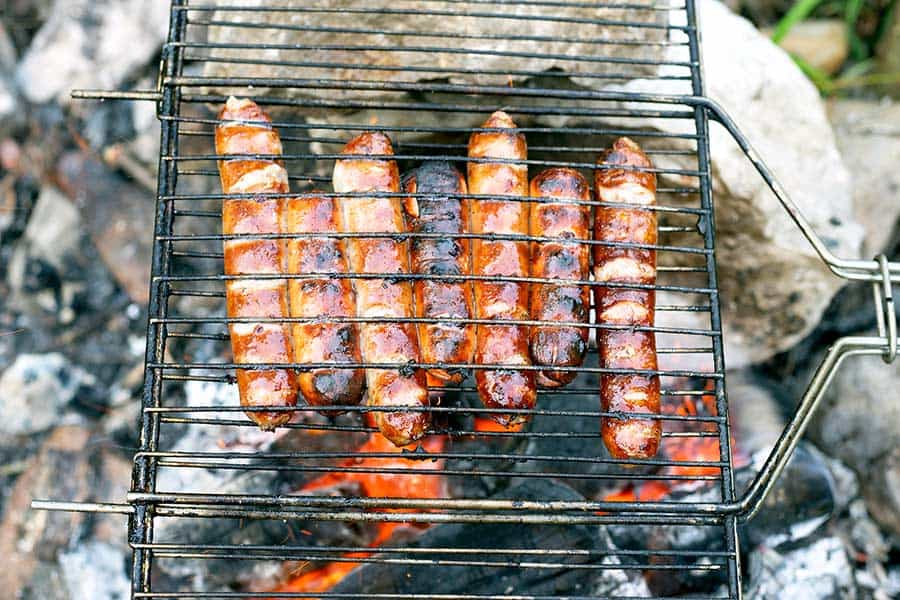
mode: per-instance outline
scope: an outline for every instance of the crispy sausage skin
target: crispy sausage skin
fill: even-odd
[[[533,277],[574,281],[587,281],[590,277],[590,261],[588,244],[583,243],[590,238],[590,205],[573,203],[573,201],[590,201],[590,188],[584,177],[575,170],[566,168],[552,168],[543,171],[531,181],[530,194],[536,201],[531,205],[530,222],[530,235],[559,239],[531,243],[531,272]],[[539,325],[531,328],[530,339],[531,356],[536,365],[571,367],[581,366],[588,347],[588,327]],[[531,308],[533,320],[589,323],[590,289],[588,285],[575,285],[564,281],[558,284],[531,284]],[[537,382],[544,387],[558,387],[571,382],[577,374],[573,371],[546,370],[538,373]]]
[[[361,357],[358,342],[358,328],[356,324],[321,321],[294,323],[292,330],[295,362],[302,364],[330,362],[361,363]],[[289,281],[290,313],[292,317],[351,317],[356,315],[355,297],[351,282],[347,279],[324,277],[320,279],[293,279]],[[364,390],[365,378],[364,369],[341,369],[328,367],[299,371],[297,376],[301,392],[308,403],[315,406],[354,405],[360,402]],[[288,239],[288,272],[292,274],[347,273],[348,269],[343,240],[331,237],[309,237]],[[310,197],[290,198],[286,204],[286,231],[293,234],[312,233],[336,233],[338,216],[335,202],[331,197]]]
[[[220,113],[215,133],[217,155],[282,154],[279,134],[269,125],[270,119],[253,101],[231,97]],[[284,323],[231,323],[229,329],[234,360],[239,364],[266,363],[292,363],[292,353],[288,328]],[[235,279],[226,282],[227,315],[232,318],[279,318],[288,316],[287,285],[284,279]],[[267,193],[286,193],[289,188],[286,170],[277,160],[236,158],[218,161],[223,191],[227,194]],[[269,198],[224,199],[222,214],[223,234],[276,234],[282,232],[283,200]],[[237,369],[237,380],[241,404],[245,406],[295,406],[297,401],[297,386],[294,373],[291,369],[261,370]],[[227,275],[277,274],[283,272],[284,242],[279,239],[235,239],[224,241],[224,268]],[[265,430],[270,430],[291,420],[291,412],[248,412],[248,417]]]
[[[514,366],[531,364],[528,343],[528,327],[520,325],[477,325],[475,363],[481,365],[502,365],[506,368],[476,370],[476,384],[482,401],[487,408],[510,409],[529,409],[534,407],[536,400],[534,375],[532,370],[514,370]],[[469,192],[474,195],[515,196],[517,200],[472,199],[470,203],[470,229],[473,234],[528,235],[529,203],[518,200],[529,195],[527,165],[487,161],[469,161],[468,166]],[[499,321],[529,319],[529,285],[520,282],[476,280],[474,286],[476,318]],[[527,277],[529,273],[529,249],[526,241],[492,240],[474,238],[472,243],[473,273],[477,275],[503,277]],[[515,124],[506,112],[498,111],[491,115],[481,128],[505,130],[493,132],[473,132],[468,143],[468,155],[470,159],[524,160],[528,157],[525,136],[517,132]],[[514,425],[528,420],[527,415],[495,414],[491,418],[503,425]]]
[[[402,188],[405,193],[420,195],[404,199],[404,206],[409,230],[414,233],[446,234],[442,237],[413,238],[411,244],[412,272],[433,276],[434,278],[414,281],[415,308],[417,317],[471,319],[472,315],[472,282],[440,280],[441,276],[457,276],[470,274],[470,240],[454,237],[468,231],[468,202],[461,196],[467,193],[466,181],[462,174],[448,162],[429,161],[403,177]],[[472,361],[475,344],[475,328],[473,324],[449,323],[419,323],[418,332],[422,361],[426,363],[449,363],[466,364]],[[427,370],[429,385],[440,385],[445,382],[460,383],[464,373],[435,368]],[[449,193],[460,197],[448,197]]]
[[[650,168],[653,164],[636,143],[627,138],[619,138],[610,149],[600,156],[595,174],[595,190],[598,201],[649,206],[656,203],[656,176],[652,173],[615,168],[621,166]],[[649,249],[594,245],[594,274],[596,282],[609,282],[653,285],[656,281],[656,251]],[[600,364],[603,368],[657,370],[657,359],[654,332],[623,329],[599,329]],[[602,410],[638,413],[660,413],[660,386],[658,377],[638,374],[610,374],[601,376]],[[595,307],[598,321],[603,324],[650,327],[654,322],[654,290],[598,286],[595,290]],[[602,424],[602,436],[609,452],[616,458],[650,458],[657,453],[661,436],[661,421],[641,418],[625,419],[605,418]],[[657,218],[654,211],[600,206],[597,210],[595,220],[595,240],[655,245],[658,239]]]
[[[408,243],[389,237],[365,238],[347,238],[346,245],[351,271],[360,274],[385,274],[386,278],[361,278],[355,280],[356,315],[365,318],[408,318],[413,316],[413,296],[411,282],[392,279],[391,275],[410,272]],[[399,192],[399,174],[395,160],[366,158],[371,155],[391,156],[394,150],[388,137],[378,132],[365,132],[347,143],[341,153],[348,157],[336,161],[333,176],[333,185],[336,193]],[[406,229],[399,197],[368,197],[352,196],[338,198],[340,231],[355,233],[404,233]],[[420,362],[416,328],[410,323],[367,323],[360,326],[362,357],[366,363],[397,363]],[[419,370],[367,368],[368,405],[380,407],[423,407],[429,404],[424,371]],[[383,435],[397,446],[407,445],[423,436],[430,423],[430,413],[426,411],[373,412],[376,424]]]

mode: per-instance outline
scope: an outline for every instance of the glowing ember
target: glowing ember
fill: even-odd
[[[478,432],[519,432],[524,428],[525,424],[523,423],[516,423],[508,426],[500,424],[489,418],[476,417],[474,420],[474,430]]]
[[[381,498],[413,498],[430,499],[446,497],[447,491],[444,477],[426,473],[443,470],[443,460],[417,459],[404,458],[403,451],[414,452],[420,447],[430,454],[443,452],[447,438],[433,435],[405,448],[397,448],[376,432],[356,451],[361,455],[344,461],[338,469],[306,484],[299,492],[304,493],[354,484],[359,487],[362,496]],[[350,560],[343,560],[293,576],[289,581],[270,591],[274,593],[280,592],[311,593],[327,591],[332,588],[361,563]],[[381,546],[390,539],[397,529],[411,526],[424,527],[418,524],[387,522],[377,524],[377,534],[368,546],[373,548]],[[343,555],[344,559],[364,558],[371,556],[371,552],[354,552]],[[340,471],[340,467],[358,469],[351,472]],[[366,454],[393,454],[394,456],[366,456]],[[393,470],[407,471],[403,473],[384,472]]]

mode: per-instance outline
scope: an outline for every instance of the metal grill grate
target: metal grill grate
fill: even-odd
[[[258,1],[244,6],[174,0],[157,93],[101,94],[104,98],[157,99],[162,136],[140,451],[135,455],[132,491],[126,505],[55,506],[129,513],[129,539],[134,549],[133,598],[611,598],[591,583],[600,572],[623,570],[646,575],[656,595],[666,595],[666,581],[677,581],[692,598],[740,598],[737,519],[754,511],[789,454],[818,395],[814,386],[769,462],[741,500],[736,499],[726,397],[716,276],[707,125],[711,117],[727,126],[750,156],[748,145],[725,114],[703,94],[693,0],[683,3],[447,0],[347,2],[284,8]],[[379,465],[397,454],[356,449],[373,429],[361,417],[373,407],[347,407],[350,416],[328,421],[301,404],[281,447],[253,451],[187,451],[174,444],[180,432],[235,438],[253,430],[233,395],[232,403],[183,404],[185,385],[234,389],[224,305],[220,191],[213,144],[215,112],[230,94],[250,97],[271,112],[286,148],[283,157],[296,198],[328,186],[340,146],[362,130],[382,130],[392,137],[401,171],[429,157],[450,160],[465,168],[467,137],[493,109],[509,111],[528,138],[530,174],[550,165],[590,170],[597,153],[621,134],[637,138],[657,165],[660,230],[656,325],[663,399],[664,451],[653,460],[613,460],[603,450],[598,420],[617,417],[599,410],[597,353],[593,346],[576,382],[561,390],[541,390],[531,424],[521,431],[486,431],[475,424],[482,409],[470,378],[458,386],[434,390],[434,434],[446,436],[440,450],[402,455],[420,461],[440,460],[441,469],[420,469],[412,461]],[[442,594],[440,585],[382,590],[339,588],[329,592],[192,591],[192,586],[159,573],[161,560],[182,562],[227,561],[227,565],[270,560],[359,563],[400,569],[409,576],[465,579],[466,570],[478,569],[479,581],[512,581],[506,589],[475,587]],[[366,544],[295,540],[296,525],[333,522],[359,526],[381,522],[456,524],[470,533],[460,538],[423,537],[424,543],[371,549]],[[431,499],[297,494],[303,483],[327,473],[377,473],[444,480],[447,488]],[[239,519],[284,529],[285,544],[274,545],[198,541],[189,534],[194,518],[223,524]],[[292,483],[271,493],[229,493],[204,487],[206,469],[276,474]],[[665,481],[674,491],[660,500],[611,501],[603,493],[626,483],[634,486]],[[565,589],[517,589],[528,571],[549,579],[563,570],[594,574]],[[689,439],[714,441],[717,454],[711,461],[666,455],[667,446]],[[571,544],[546,532],[560,526],[614,540],[614,546]],[[837,260],[816,246],[842,276],[878,280],[870,263]],[[560,481],[584,496],[543,495],[535,482]],[[762,163],[754,162],[783,203],[793,208]],[[683,398],[695,400],[696,414],[673,410]],[[506,546],[481,536],[512,534],[517,542]],[[649,126],[660,120],[678,123],[671,134]],[[794,208],[794,216],[809,238],[814,235]],[[888,283],[899,271],[885,262]],[[687,535],[701,542],[677,545]]]

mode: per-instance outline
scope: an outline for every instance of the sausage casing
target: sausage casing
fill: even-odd
[[[552,168],[543,171],[531,181],[530,194],[536,200],[531,204],[530,221],[530,234],[535,237],[558,238],[551,241],[532,241],[531,246],[531,273],[532,277],[586,282],[590,277],[590,259],[588,246],[585,242],[591,236],[590,205],[577,203],[590,201],[590,188],[584,177],[575,170],[566,168]],[[588,346],[588,327],[538,325],[531,328],[530,339],[531,357],[536,365],[564,367],[577,367],[582,365]],[[531,284],[531,310],[533,320],[578,323],[589,323],[590,289],[588,285],[563,282],[556,284]],[[538,383],[546,387],[557,387],[571,382],[576,377],[576,371],[544,370],[537,375]]]
[[[468,231],[468,201],[461,197],[467,193],[466,181],[462,174],[448,162],[428,161],[406,175],[402,182],[403,192],[419,196],[405,199],[404,206],[409,229],[412,233],[433,234],[446,234],[440,237],[414,237],[411,242],[411,265],[414,273],[428,275],[434,278],[415,280],[414,285],[415,309],[417,317],[467,319],[472,318],[472,282],[456,280],[440,280],[441,276],[457,276],[470,274],[470,241],[457,236]],[[439,322],[418,324],[420,352],[424,363],[468,364],[472,361],[475,344],[475,325],[453,322]],[[459,383],[463,378],[463,373],[458,370],[454,372],[441,368],[428,369],[429,385],[439,385],[444,382]]]
[[[528,327],[523,325],[479,324],[477,328],[475,363],[481,365],[500,365],[505,368],[476,370],[476,384],[483,403],[489,408],[508,409],[532,409],[536,401],[535,381],[532,370],[514,370],[515,365],[531,366],[528,342]],[[516,200],[488,199],[470,199],[470,229],[473,234],[528,235],[529,203],[519,200],[528,196],[527,165],[507,162],[469,161],[468,166],[469,193],[474,195],[515,196]],[[529,319],[529,291],[526,282],[475,280],[474,289],[476,318],[499,321]],[[472,242],[473,273],[480,276],[503,277],[529,277],[529,250],[527,241],[476,238]],[[516,131],[516,125],[505,112],[497,111],[481,127],[487,129],[501,129],[505,131],[476,131],[469,137],[468,158],[483,159],[523,160],[527,158],[527,147],[524,135]],[[504,425],[514,425],[528,420],[527,414],[492,414],[493,419]]]
[[[656,176],[649,172],[615,167],[652,168],[650,160],[635,142],[627,138],[619,138],[611,149],[600,156],[595,174],[595,191],[600,202],[632,204],[645,207],[656,204]],[[596,244],[593,249],[595,281],[650,285],[656,284],[656,252],[652,249]],[[600,329],[598,337],[602,367],[612,369],[654,370],[658,368],[654,332],[624,328],[620,329]],[[601,378],[601,398],[603,411],[659,414],[660,409],[660,384],[657,376],[641,374],[603,374]],[[652,327],[654,322],[655,292],[651,289],[597,286],[595,290],[595,306],[598,322],[611,325]],[[599,206],[595,218],[595,240],[656,246],[658,236],[656,212],[651,210]],[[609,452],[616,458],[648,458],[656,455],[661,437],[661,424],[659,420],[639,418],[624,419],[606,418],[602,424],[602,437]]]
[[[290,279],[289,284],[290,313],[293,318],[320,318],[314,322],[297,322],[292,327],[294,359],[299,364],[335,362],[340,363],[361,363],[358,337],[358,326],[354,323],[338,323],[326,317],[351,317],[356,315],[355,296],[351,282],[346,278],[324,277],[320,279]],[[300,370],[297,376],[301,392],[308,403],[315,406],[354,405],[360,402],[364,389],[365,377],[363,368],[343,369],[329,367]],[[288,238],[288,272],[294,274],[347,273],[348,269],[343,240],[332,237]],[[315,233],[336,233],[338,217],[335,201],[329,197],[308,196],[289,199],[286,204],[286,232],[292,234]]]
[[[252,100],[229,98],[218,118],[221,122],[214,133],[217,155],[282,154],[279,134],[271,127],[269,118]],[[251,318],[274,319],[288,317],[287,284],[284,279],[235,279],[226,281],[227,314],[231,318]],[[280,323],[250,323],[229,323],[230,338],[235,362],[239,364],[266,363],[292,363],[292,352],[288,327]],[[285,193],[289,190],[287,174],[283,166],[275,160],[236,158],[218,161],[223,190],[226,194]],[[242,198],[223,200],[222,220],[223,234],[277,234],[282,232],[283,200],[270,198]],[[291,369],[257,370],[237,369],[236,375],[241,404],[245,406],[295,406],[297,401],[297,382]],[[226,275],[283,274],[284,244],[280,239],[250,239],[232,239],[224,241],[224,267]],[[291,412],[252,412],[247,416],[266,431],[290,421]]]
[[[410,272],[408,243],[392,237],[355,237],[345,240],[351,272],[362,274],[386,274],[386,278],[359,278],[354,281],[357,316],[368,319],[413,317],[413,296],[411,282],[390,277]],[[399,192],[399,171],[395,160],[367,158],[367,154],[385,156],[393,154],[391,142],[383,133],[366,132],[349,141],[341,153],[349,157],[336,161],[333,176],[333,185],[336,193]],[[406,229],[399,197],[352,197],[338,197],[340,231],[355,233],[404,233]],[[399,363],[420,362],[416,328],[410,323],[384,322],[367,322],[360,325],[361,351],[365,363]],[[429,404],[424,372],[420,369],[387,369],[367,368],[368,404],[377,407],[423,407]],[[376,425],[384,436],[398,446],[406,445],[423,436],[430,423],[430,412],[409,410],[396,412],[378,411],[373,412]]]

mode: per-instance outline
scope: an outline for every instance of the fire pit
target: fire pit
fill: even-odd
[[[785,466],[837,365],[851,353],[895,357],[897,333],[890,287],[900,280],[898,263],[837,259],[822,243],[723,109],[704,96],[693,0],[681,5],[474,1],[363,3],[200,5],[174,0],[157,91],[139,95],[157,101],[162,128],[140,449],[135,455],[131,490],[123,504],[83,505],[37,501],[35,507],[126,513],[133,559],[132,598],[616,598],[688,595],[692,598],[741,598],[738,525],[755,514]],[[456,385],[431,389],[433,426],[428,438],[401,450],[385,444],[366,418],[376,407],[349,407],[346,415],[327,419],[305,404],[291,409],[296,417],[273,436],[256,432],[237,401],[228,341],[222,261],[221,202],[212,141],[216,109],[231,95],[249,96],[274,113],[295,198],[327,185],[340,145],[363,130],[391,135],[401,171],[427,158],[466,163],[465,140],[491,110],[500,107],[515,117],[530,144],[529,165],[593,169],[596,153],[623,134],[640,141],[657,166],[659,233],[657,299],[657,335],[664,429],[661,453],[654,459],[611,458],[600,440],[599,419],[625,416],[599,410],[599,395],[596,332],[610,325],[592,323],[589,359],[571,386],[541,391],[530,423],[519,429],[497,428],[484,418],[471,377]],[[879,336],[844,338],[834,345],[775,448],[756,471],[734,446],[725,385],[708,134],[711,121],[726,127],[825,262],[840,277],[873,283],[879,312]],[[644,125],[650,118],[675,121],[677,131],[663,133]],[[641,93],[620,91],[618,82],[641,79]],[[210,473],[228,473],[224,488]],[[130,97],[83,92],[83,97]]]

